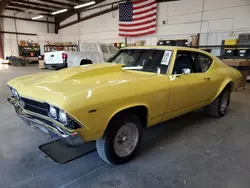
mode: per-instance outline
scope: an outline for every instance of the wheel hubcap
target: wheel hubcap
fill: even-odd
[[[128,123],[124,125],[123,125],[118,131],[115,137],[114,144],[114,149],[116,154],[120,157],[125,157],[129,155],[133,152],[135,148],[138,143],[139,136],[139,132],[136,125],[132,123]]]
[[[225,112],[228,106],[228,100],[229,102],[228,96],[229,95],[225,92],[222,97],[221,100],[220,106],[220,110],[221,112]]]

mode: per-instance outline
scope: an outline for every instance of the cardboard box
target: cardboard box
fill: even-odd
[[[40,69],[44,69],[45,67],[45,61],[43,60],[39,60],[39,67]]]
[[[127,47],[132,47],[136,45],[133,43],[127,43]]]
[[[20,42],[19,40],[19,45],[22,46],[28,46],[28,43],[25,41],[21,40]]]
[[[198,35],[192,35],[191,38],[192,36],[191,46],[198,46],[198,43],[199,39]]]
[[[249,60],[241,59],[223,59],[222,61],[229,66],[236,67],[249,67],[249,71],[250,69],[250,62]]]
[[[144,46],[145,45],[145,41],[144,40],[140,40],[135,42],[135,46]]]

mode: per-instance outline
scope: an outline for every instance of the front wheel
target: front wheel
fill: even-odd
[[[129,161],[135,156],[140,144],[142,136],[142,127],[141,123],[139,119],[136,115],[132,114],[125,113],[117,116],[111,121],[109,125],[102,138],[98,139],[96,143],[98,153],[101,158],[108,163],[114,165],[121,164],[125,163]]]
[[[210,115],[214,117],[223,117],[226,113],[228,109],[230,102],[230,93],[228,89],[225,89],[211,104],[206,107],[205,106],[205,111]]]

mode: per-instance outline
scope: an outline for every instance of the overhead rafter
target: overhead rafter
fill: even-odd
[[[52,4],[61,6],[66,7],[73,7],[72,3],[67,3],[58,1],[50,0],[39,0],[39,1]]]
[[[16,8],[11,7],[7,7],[4,9],[8,10],[20,12],[23,12],[23,10]]]
[[[99,5],[98,4],[103,2],[106,0],[99,0],[95,2],[97,3],[96,4],[89,7],[86,7],[75,10],[73,8],[72,10],[65,13],[58,15],[60,16],[59,18],[60,22],[64,21],[65,20],[69,17],[74,15],[75,14],[80,13],[84,11],[100,8],[108,6],[114,6],[115,4],[124,3],[122,2],[133,1],[131,0],[118,0],[114,2],[114,1],[110,3],[107,1],[106,1],[107,3],[103,5],[97,6],[95,5]],[[158,3],[165,2],[180,1],[178,0],[157,0]],[[69,1],[71,0],[67,0]]]
[[[104,2],[106,0],[99,0],[95,2],[97,3],[96,4],[89,7],[86,7],[78,9],[72,9],[67,12],[64,13],[59,15],[58,16],[59,21],[61,22],[74,15],[75,14],[83,12],[84,10],[88,10],[92,9],[90,7],[97,5],[100,3]]]
[[[0,12],[1,14],[3,10],[7,7],[10,2],[10,0],[4,0],[0,1]]]
[[[103,5],[85,8],[69,12],[60,15],[60,22],[61,22],[71,16],[80,12],[96,9],[108,6],[110,6],[112,7],[95,13],[84,17],[83,18],[79,18],[79,15],[77,20],[71,22],[61,26],[59,26],[59,23],[57,27],[60,29],[73,25],[79,22],[80,22],[96,17],[110,12],[118,9],[118,4],[124,2],[131,1],[133,0],[120,0],[115,2],[109,3],[107,3]],[[169,2],[178,1],[180,0],[157,0],[158,3],[165,2]],[[103,0],[100,0],[100,2],[103,2]],[[115,6],[113,5],[116,4]]]
[[[36,36],[37,34],[32,33],[28,33],[14,32],[6,31],[2,31],[2,33],[11,34],[23,35],[27,35]]]
[[[23,10],[18,8],[8,7],[4,10],[9,10],[17,12],[19,12],[30,13]],[[41,14],[45,16],[52,17],[53,17],[51,14],[39,13],[36,14]]]
[[[7,18],[21,20],[29,21],[33,22],[37,22],[46,23],[55,24],[55,22],[42,20],[33,20],[28,18],[16,17],[12,16],[0,15],[0,18]]]
[[[50,7],[46,8],[43,8],[35,6],[27,5],[26,4],[14,3],[12,3],[12,2],[8,4],[11,6],[22,8],[34,10],[39,11],[46,12],[50,13],[48,12],[52,12],[56,10],[48,9]]]
[[[82,18],[78,18],[77,20],[64,25],[59,28],[60,29],[62,29],[69,26],[76,24],[76,23],[91,19],[92,18],[103,15],[104,14],[111,12],[118,9],[118,6],[114,6],[114,7],[100,11],[96,13],[91,14]]]
[[[13,0],[10,2],[23,4],[27,5],[31,5],[44,8],[45,7],[46,8],[50,8],[56,10],[56,9],[60,9],[61,7],[50,5],[46,5],[48,4],[34,2],[27,0]]]
[[[75,4],[84,3],[88,2],[88,0],[87,1],[85,0],[65,0]]]

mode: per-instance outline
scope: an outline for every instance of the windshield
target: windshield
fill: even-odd
[[[107,62],[110,62],[119,64],[123,64],[123,69],[133,70],[137,71],[150,72],[160,74],[166,74],[171,56],[172,52],[172,51],[159,50],[149,49],[124,49],[126,50],[121,50],[113,57]]]

